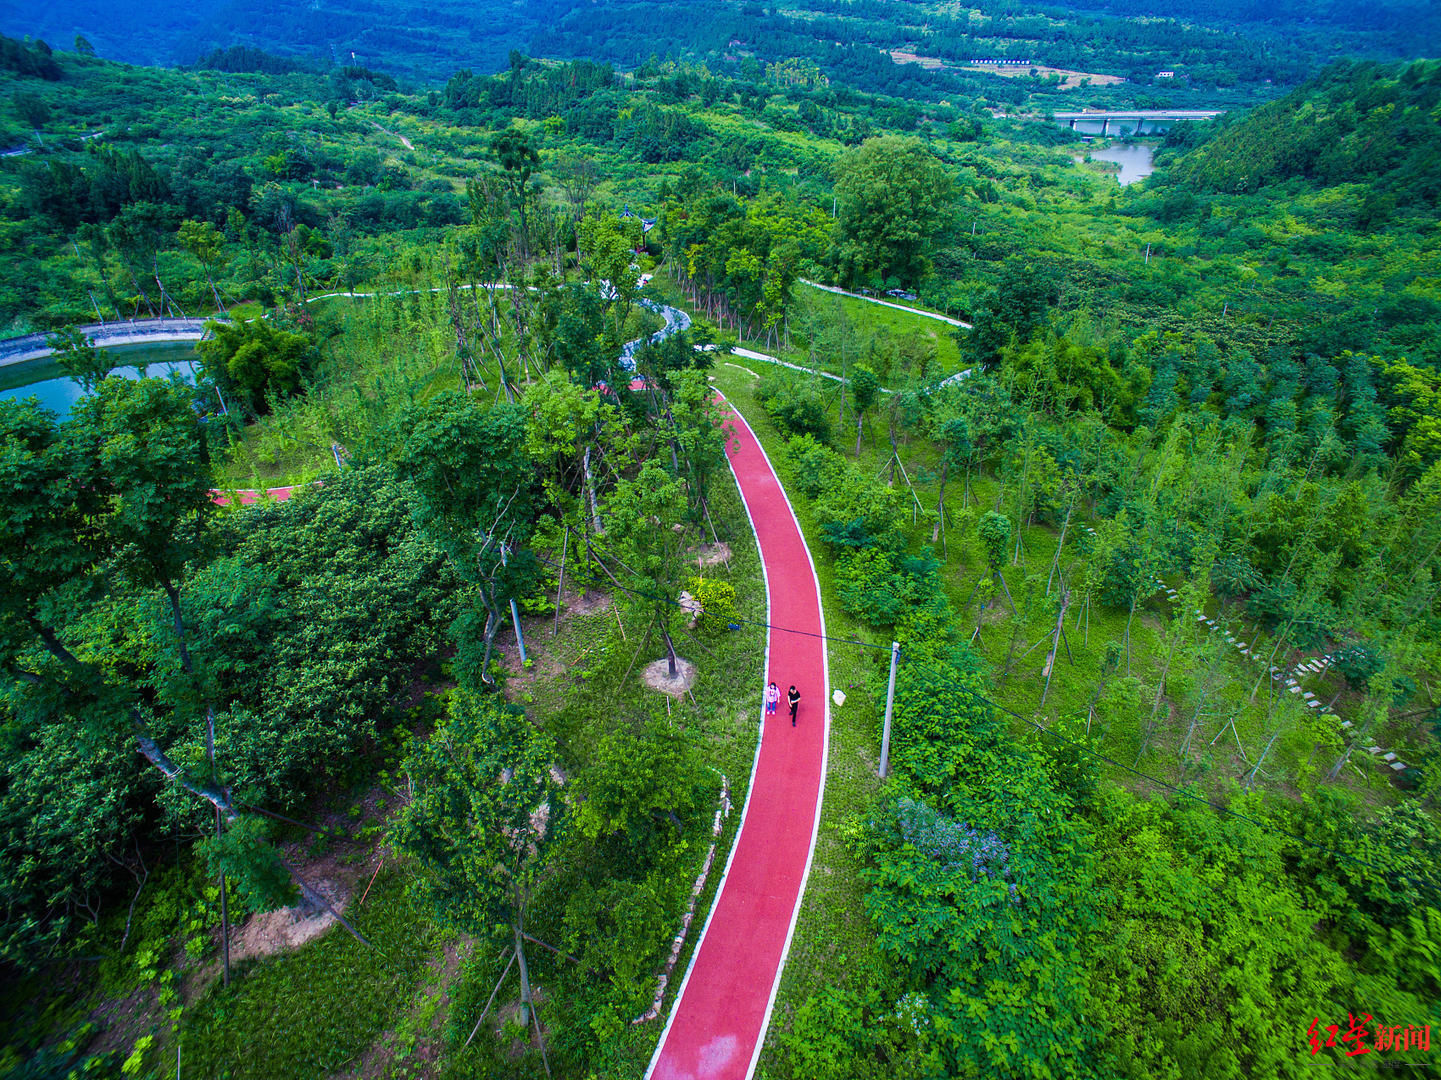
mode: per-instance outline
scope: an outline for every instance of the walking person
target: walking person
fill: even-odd
[[[793,684],[789,689],[787,697],[788,701],[792,726],[796,726],[797,712],[801,697],[796,687]]]
[[[765,705],[765,712],[766,716],[772,716],[776,713],[780,694],[776,683],[771,681],[765,691],[764,697]]]

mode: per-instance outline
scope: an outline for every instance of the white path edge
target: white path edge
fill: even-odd
[[[731,354],[756,361],[770,363],[803,373],[816,375],[845,385],[848,381],[833,373],[788,362],[767,354],[761,353],[738,346],[732,346],[728,348]],[[955,384],[969,377],[974,369],[967,368],[941,380],[934,385],[943,386]],[[895,394],[894,390],[883,387],[879,388],[881,394]],[[699,351],[707,347],[696,346]],[[736,367],[741,365],[727,365]]]
[[[825,791],[829,759],[830,712],[828,648],[823,643],[822,650],[825,702],[821,774],[806,862],[783,948],[746,1075],[748,1080],[753,1076],[764,1045],[780,982],[788,957],[813,861]],[[696,942],[670,1011],[644,1075],[649,1080],[659,1060],[730,872],[751,801],[765,729],[765,709],[762,701],[758,736],[747,793],[724,869],[717,883],[711,906]],[[734,415],[749,431],[777,483],[807,554],[816,593],[821,633],[825,635],[824,606],[813,557],[789,497],[759,439],[743,416],[721,395]],[[766,632],[765,673],[770,671],[772,631],[770,626],[771,598],[769,578],[764,558],[759,557],[766,591]],[[760,542],[750,504],[731,465],[732,473],[760,555]]]
[[[816,289],[909,313],[943,322],[959,328],[972,329],[972,324],[944,315],[847,291],[835,286],[829,286],[805,279],[798,279],[801,283]]]

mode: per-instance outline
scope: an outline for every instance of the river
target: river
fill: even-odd
[[[44,407],[65,418],[76,401],[86,395],[78,381],[68,376],[53,360],[47,358],[0,368],[0,400],[37,397]],[[163,377],[176,370],[188,379],[194,376],[195,352],[193,342],[169,342],[108,347],[105,351],[117,365],[112,374],[131,379],[147,376]]]
[[[1090,159],[1114,163],[1120,166],[1120,172],[1116,175],[1120,185],[1125,186],[1143,179],[1154,171],[1154,148],[1151,144],[1142,142],[1132,143],[1116,142],[1105,148],[1089,150]]]

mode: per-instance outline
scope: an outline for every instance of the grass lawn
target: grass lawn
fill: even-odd
[[[364,906],[352,914],[355,927],[376,946],[369,950],[338,927],[296,952],[257,961],[239,971],[228,992],[217,982],[184,1018],[180,1042],[184,1075],[232,1080],[273,1080],[278,1077],[319,1077],[342,1072],[368,1050],[374,1041],[397,1021],[397,1007],[404,1008],[414,996],[426,959],[436,951],[440,939],[425,917],[405,898],[403,874],[386,870],[376,882]]]

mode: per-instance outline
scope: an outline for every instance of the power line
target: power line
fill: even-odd
[[[1335,849],[1298,834],[1273,827],[1259,820],[1203,797],[1175,784],[1122,763],[1087,744],[1071,739],[995,701],[960,683],[954,683],[957,687],[980,702],[1032,727],[1053,739],[1071,746],[1101,761],[1181,798],[1206,806],[1219,813],[1244,822],[1262,831],[1308,846],[1333,857],[1350,860],[1375,871],[1383,876],[1404,882],[1423,892],[1431,891],[1429,885],[1356,855]],[[738,629],[737,622],[787,633],[889,652],[889,646],[791,628],[759,620],[738,618],[730,624]],[[614,581],[614,585],[630,595],[680,608],[680,604],[675,600],[631,588]],[[532,551],[537,560],[553,568],[559,565]]]
[[[765,628],[770,630],[888,652],[889,646],[789,627],[762,620],[749,619],[738,615],[729,621],[731,626],[739,630],[741,624]],[[660,602],[682,610],[687,610],[674,599],[631,588],[613,580],[612,584],[624,592],[636,597],[654,602]],[[532,555],[540,562],[552,568],[559,568],[558,564],[532,551]]]

